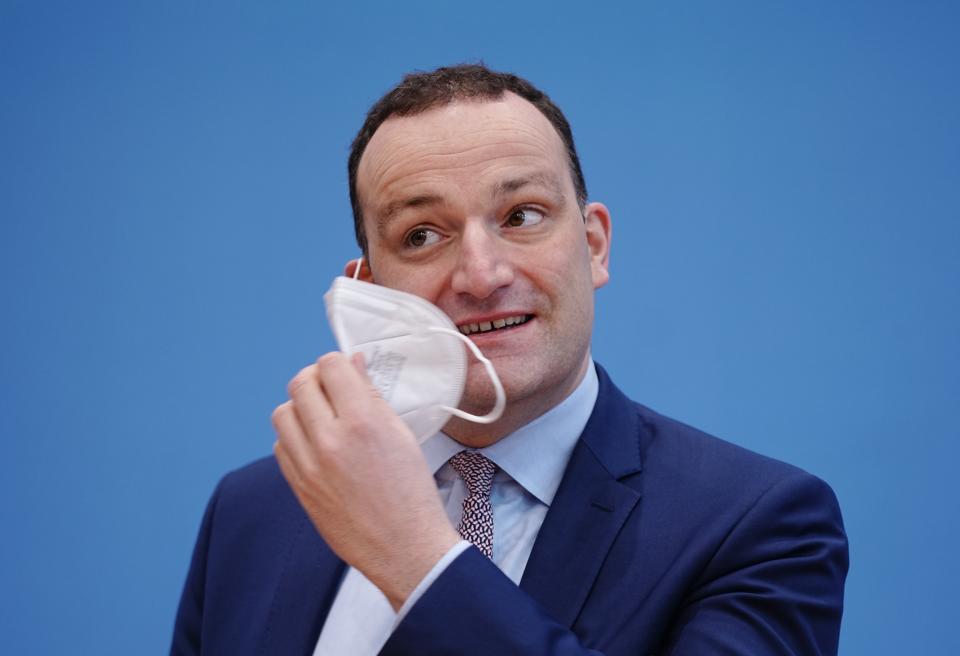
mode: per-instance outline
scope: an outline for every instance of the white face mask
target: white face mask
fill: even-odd
[[[329,322],[340,349],[345,354],[363,353],[368,376],[384,398],[421,442],[441,429],[452,415],[477,423],[491,423],[501,416],[505,406],[505,393],[491,362],[483,355],[474,343],[459,331],[447,315],[433,304],[415,295],[359,280],[359,261],[353,279],[342,276],[337,277],[324,297]],[[464,390],[467,371],[467,356],[463,344],[482,362],[494,386],[496,397],[494,408],[485,416],[472,415],[457,408]]]

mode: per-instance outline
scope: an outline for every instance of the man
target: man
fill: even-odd
[[[420,296],[441,308],[494,364],[507,394],[506,411],[488,426],[454,419],[422,446],[366,379],[362,360],[329,353],[292,378],[288,401],[274,411],[275,456],[224,477],[207,508],[178,614],[172,652],[304,654],[815,654],[836,652],[848,551],[836,500],[827,485],[808,474],[700,433],[626,399],[589,356],[594,290],[607,282],[612,220],[605,205],[588,200],[568,123],[552,101],[524,80],[477,66],[460,66],[409,76],[372,108],[354,143],[349,163],[351,196],[363,261],[346,264],[364,280]],[[461,409],[481,415],[493,405],[493,386],[476,361],[468,369]]]

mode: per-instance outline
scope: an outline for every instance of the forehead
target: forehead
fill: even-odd
[[[496,184],[495,176],[502,174],[520,174],[535,170],[547,170],[570,181],[566,150],[559,135],[547,118],[529,102],[511,93],[506,93],[503,98],[493,101],[459,101],[412,116],[394,116],[385,121],[371,138],[358,167],[357,188],[365,214],[399,194],[408,194],[414,188],[452,184],[466,191],[484,183]]]

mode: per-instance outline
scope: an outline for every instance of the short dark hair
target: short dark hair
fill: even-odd
[[[551,123],[561,138],[566,148],[578,203],[582,207],[586,203],[587,191],[569,123],[560,109],[547,95],[528,81],[513,74],[493,71],[481,63],[442,67],[430,72],[408,73],[402,80],[371,107],[361,128],[353,141],[348,161],[349,188],[357,242],[365,256],[368,245],[357,187],[357,172],[362,155],[373,135],[383,122],[391,116],[411,116],[460,100],[498,100],[508,91],[532,103]]]

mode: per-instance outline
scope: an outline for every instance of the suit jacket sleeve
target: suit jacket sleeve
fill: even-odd
[[[818,479],[801,471],[770,488],[734,527],[684,603],[664,644],[663,654],[836,654],[843,602],[843,587],[848,565],[848,548],[837,501],[831,489]]]
[[[381,653],[385,656],[459,654],[598,655],[659,653],[675,655],[734,654],[836,654],[847,560],[847,545],[836,499],[825,482],[792,467],[788,474],[769,486],[729,529],[711,558],[707,559],[661,626],[649,626],[649,636],[635,636],[635,625],[610,626],[600,632],[567,628],[554,621],[533,598],[510,581],[473,547],[465,552],[439,577],[400,624]],[[643,600],[633,599],[630,580],[591,591],[591,595],[612,596],[642,613]],[[685,545],[664,545],[682,551]]]

